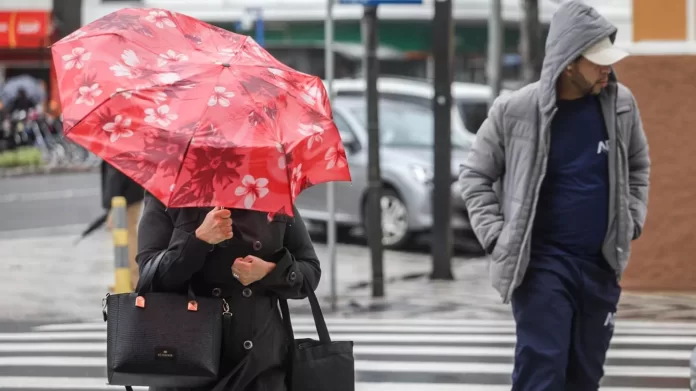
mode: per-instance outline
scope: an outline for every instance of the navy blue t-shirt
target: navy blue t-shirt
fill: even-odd
[[[590,95],[576,100],[561,100],[557,102],[558,110],[551,124],[550,148],[545,179],[542,184],[532,234],[532,263],[540,266],[549,261],[590,262],[605,269],[610,268],[602,254],[602,246],[607,232],[609,201],[608,150],[608,138],[605,124],[597,96]]]

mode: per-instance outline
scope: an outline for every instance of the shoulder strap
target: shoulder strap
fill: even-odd
[[[307,288],[306,284],[303,284],[303,290],[307,293],[311,308],[312,313],[319,338],[322,343],[330,343],[331,341],[327,326],[318,300],[315,293],[311,288]],[[294,334],[292,326],[288,304],[286,299],[279,300],[284,325],[289,336],[294,341]]]
[[[164,250],[154,256],[147,262],[143,266],[140,272],[139,280],[137,285],[135,291],[141,294],[148,290],[152,290],[152,284],[154,280],[159,265],[167,250]]]

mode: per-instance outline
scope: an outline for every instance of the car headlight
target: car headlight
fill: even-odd
[[[433,172],[430,168],[419,165],[413,165],[409,168],[411,168],[412,175],[413,175],[415,179],[421,183],[431,183],[433,179]]]

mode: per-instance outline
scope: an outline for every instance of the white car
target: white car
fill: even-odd
[[[453,130],[466,129],[471,135],[469,141],[473,142],[474,136],[481,124],[487,116],[488,110],[488,104],[491,97],[491,89],[488,85],[459,82],[453,82],[451,88],[453,101],[451,121]],[[404,101],[431,108],[434,94],[434,89],[431,82],[421,79],[417,79],[394,77],[379,77],[378,82],[378,92],[382,98],[392,101]],[[365,79],[337,79],[332,83],[337,96],[350,96],[365,97],[366,83]],[[501,94],[509,92],[505,89]]]
[[[414,235],[428,234],[432,226],[432,191],[433,157],[432,136],[434,120],[432,110],[433,86],[425,82],[390,78],[380,78],[378,85],[380,100],[381,167],[384,186],[382,201],[383,244],[389,248],[399,248],[409,244]],[[352,183],[338,183],[336,191],[336,219],[339,226],[349,228],[362,228],[364,224],[365,195],[367,191],[367,134],[365,116],[365,82],[359,79],[341,79],[334,83],[336,97],[333,102],[334,116],[345,145],[353,179]],[[451,130],[453,139],[452,162],[452,227],[455,232],[455,245],[467,251],[478,252],[482,250],[471,230],[467,214],[457,188],[457,178],[460,165],[464,160],[473,141],[478,125],[470,131],[465,124],[472,119],[466,115],[475,109],[483,113],[476,118],[482,122],[487,113],[487,103],[490,96],[488,87],[474,84],[454,83],[453,89],[454,104],[452,108],[452,121]],[[303,191],[295,203],[300,212],[309,222],[321,225],[328,220],[325,185],[318,185]]]

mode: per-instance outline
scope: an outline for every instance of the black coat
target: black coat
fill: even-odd
[[[136,203],[143,200],[144,196],[144,189],[137,183],[107,162],[102,161],[101,168],[102,205],[104,209],[111,210],[112,197],[121,196],[125,197],[128,205]]]
[[[284,363],[287,354],[288,340],[277,305],[278,298],[299,299],[307,297],[302,292],[303,284],[316,290],[321,274],[319,262],[307,230],[296,208],[293,218],[277,214],[271,221],[267,213],[232,209],[234,237],[224,246],[213,246],[196,238],[195,232],[211,208],[190,208],[168,209],[151,194],[145,193],[144,210],[139,229],[137,262],[141,266],[163,250],[167,250],[155,277],[155,290],[185,292],[190,281],[196,295],[225,297],[233,314],[233,330],[226,330],[229,340],[223,347],[222,374],[235,372],[225,390],[230,391],[285,391],[285,372]],[[263,279],[245,287],[232,276],[231,267],[236,258],[253,255],[278,265]],[[173,391],[173,389],[156,388],[157,391]],[[200,390],[211,390],[207,387]]]

